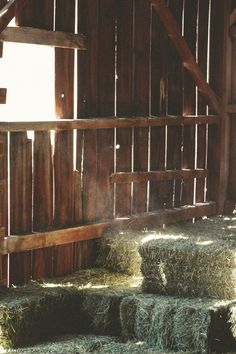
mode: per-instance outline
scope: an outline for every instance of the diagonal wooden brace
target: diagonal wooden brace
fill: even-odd
[[[166,30],[169,36],[176,48],[183,61],[183,66],[189,71],[195,82],[198,87],[199,91],[208,99],[209,104],[217,113],[221,112],[220,108],[220,104],[217,98],[215,93],[207,82],[205,77],[191,52],[187,43],[182,35],[178,24],[166,4],[166,0],[149,0],[158,14],[160,19]]]
[[[16,4],[17,6],[17,10],[20,11],[25,5],[27,1],[25,0],[11,0],[1,9],[0,10],[0,33],[7,27],[11,20],[15,17],[16,11]]]

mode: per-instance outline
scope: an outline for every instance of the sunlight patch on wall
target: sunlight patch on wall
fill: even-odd
[[[0,106],[0,120],[47,120],[55,119],[54,81],[54,49],[50,47],[25,44],[8,43],[4,43],[3,54],[3,58],[0,58],[0,87],[7,88],[7,104]]]

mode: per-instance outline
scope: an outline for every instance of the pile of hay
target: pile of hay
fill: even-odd
[[[96,266],[103,267],[112,271],[123,273],[129,275],[140,275],[140,269],[141,259],[139,254],[138,249],[144,238],[150,235],[155,235],[155,232],[139,231],[134,232],[134,231],[115,231],[113,232],[109,232],[99,241],[98,246],[98,256],[96,262]]]
[[[142,286],[144,292],[189,297],[206,297],[222,299],[232,299],[236,298],[236,244],[234,241],[218,239],[213,239],[198,237],[188,237],[183,234],[175,234],[171,234],[159,235],[159,238],[147,241],[141,245],[139,251],[142,258],[141,269],[144,278]]]
[[[144,340],[151,345],[163,350],[188,351],[200,353],[209,353],[207,352],[222,353],[236,347],[236,335],[235,326],[236,312],[236,304],[232,302],[217,302],[213,300],[189,299],[183,299],[165,296],[154,296],[147,294],[142,295],[127,297],[121,302],[121,321],[123,337],[127,340]]]
[[[47,343],[40,344],[36,346],[15,350],[9,353],[14,353],[49,354],[73,354],[87,354],[91,353],[102,354],[166,354],[171,354],[171,352],[163,351],[160,352],[157,348],[151,347],[144,342],[138,342],[132,341],[125,343],[121,342],[118,338],[113,337],[97,336],[89,335],[91,336],[65,336],[61,338],[55,338],[51,341]],[[175,353],[176,354],[184,354],[183,352]],[[185,354],[190,354],[189,352]]]

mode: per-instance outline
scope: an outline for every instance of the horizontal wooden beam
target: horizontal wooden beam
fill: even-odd
[[[136,230],[160,225],[189,219],[215,215],[216,211],[216,205],[213,201],[206,203],[200,203],[193,206],[186,206],[169,210],[163,210],[155,212],[136,215],[129,217],[110,220],[94,224],[59,230],[37,233],[21,236],[11,236],[0,239],[0,254],[3,255],[11,253],[22,252],[29,250],[44,248],[76,242],[100,238],[107,231],[112,229],[117,230],[133,229]]]
[[[182,169],[184,170],[173,170],[141,172],[123,172],[113,173],[111,176],[111,182],[119,184],[135,182],[136,183],[140,183],[150,181],[164,181],[176,179],[184,179],[203,178],[207,177],[207,170],[203,169],[190,170],[186,170]]]
[[[42,45],[65,48],[84,50],[86,49],[86,41],[84,35],[58,31],[51,31],[47,30],[28,27],[7,27],[0,35],[0,39],[1,41],[21,43]]]
[[[17,10],[20,11],[26,4],[28,0],[11,0],[7,2],[7,3],[0,11],[0,33],[7,27],[11,20],[15,17],[16,9],[16,2],[17,4]]]
[[[165,0],[149,0],[158,14],[160,19],[166,30],[169,36],[176,48],[183,62],[183,66],[189,71],[195,82],[198,87],[199,91],[207,98],[210,106],[214,109],[216,113],[221,113],[220,104],[215,93],[207,82],[205,77],[195,59],[187,43],[182,35],[180,28],[178,24],[167,5]]]
[[[82,130],[87,129],[101,129],[124,128],[146,127],[163,126],[195,125],[219,124],[219,116],[191,116],[179,117],[167,116],[165,117],[141,117],[119,118],[112,117],[104,118],[76,119],[78,120],[70,119],[58,119],[47,121],[0,121],[0,131],[27,131],[31,130],[36,131],[61,130],[65,130],[78,129]]]
[[[236,104],[231,104],[227,106],[227,112],[230,113],[236,113]]]

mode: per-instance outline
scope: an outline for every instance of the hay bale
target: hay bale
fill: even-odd
[[[189,238],[183,235],[173,235],[161,235],[157,238],[144,243],[140,246],[139,251],[142,258],[141,269],[144,278],[142,286],[144,292],[189,297],[206,297],[222,299],[234,299],[236,296],[236,243],[230,240],[226,241],[221,239],[212,240],[199,237],[195,237]]]
[[[141,258],[139,254],[138,249],[144,238],[150,235],[154,235],[155,232],[140,231],[135,232],[129,231],[111,232],[104,235],[99,242],[98,247],[98,256],[96,262],[96,266],[101,267],[114,271],[130,275],[140,276],[140,270]]]
[[[222,353],[236,348],[236,336],[235,327],[231,325],[235,322],[235,308],[236,304],[233,302],[217,302],[212,300],[190,299],[183,299],[166,296],[155,296],[147,294],[137,295],[138,296],[127,297],[122,300],[120,311],[122,332],[125,339],[145,341],[149,344],[161,350],[165,350],[188,351],[200,353],[206,353],[211,352]]]
[[[19,349],[16,351],[12,351],[9,353],[20,353],[28,354],[26,353],[37,354],[35,353],[42,354],[71,354],[87,354],[91,353],[102,354],[166,354],[172,354],[171,352],[163,351],[160,352],[157,348],[151,347],[144,342],[138,342],[132,341],[125,343],[121,342],[118,338],[114,337],[98,336],[91,335],[87,336],[80,335],[78,336],[66,336],[59,338],[53,338],[50,342],[46,343],[39,344],[36,346],[25,348]],[[183,352],[175,353],[176,354],[184,354]],[[188,352],[187,354],[192,354]]]
[[[77,321],[74,315],[78,312],[74,294],[72,292],[64,291],[61,289],[57,289],[57,291],[42,291],[38,288],[32,287],[28,287],[25,289],[15,289],[14,294],[12,291],[5,297],[1,299],[0,310],[0,345],[5,348],[13,348],[34,343],[44,338],[45,339],[51,335],[67,333],[76,325]]]
[[[100,269],[91,269],[93,270],[80,271],[68,276],[56,279],[44,280],[40,282],[33,282],[27,286],[18,288],[5,290],[0,293],[0,346],[7,348],[16,348],[23,345],[28,345],[57,334],[76,333],[79,331],[103,334],[112,333],[117,334],[120,328],[119,319],[119,305],[122,297],[136,293],[139,289],[140,279],[123,275],[116,274]]]

